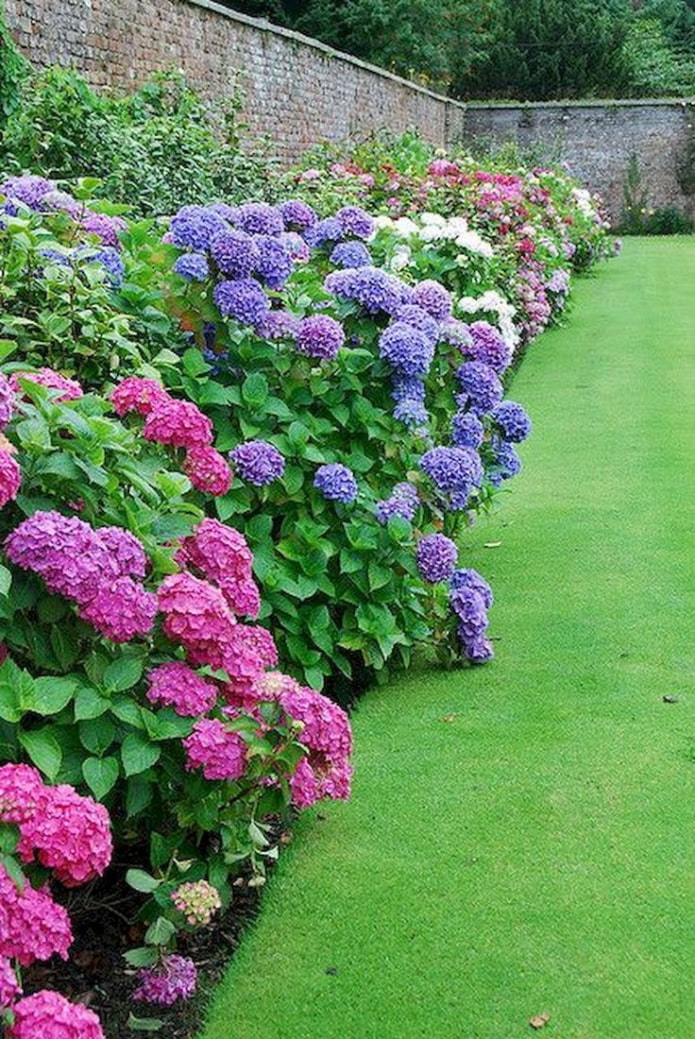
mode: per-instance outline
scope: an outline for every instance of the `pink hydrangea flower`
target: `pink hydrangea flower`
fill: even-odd
[[[14,408],[15,396],[14,390],[8,378],[2,373],[0,373],[0,429],[4,429],[8,425],[12,418]]]
[[[20,467],[14,457],[8,452],[4,450],[0,450],[0,508],[4,507],[8,502],[16,498],[22,482],[22,475]]]
[[[0,957],[0,1013],[11,1006],[17,996],[21,994],[22,990],[19,984],[15,973],[9,960],[4,957]]]
[[[33,808],[20,823],[20,838],[17,849],[23,860],[30,863],[35,857],[44,867],[54,870],[57,879],[67,887],[73,887],[87,882],[102,874],[110,862],[113,850],[109,815],[106,808],[89,797],[80,796],[70,785],[44,786],[32,794]]]
[[[67,1039],[105,1039],[98,1016],[91,1010],[81,1004],[72,1003],[59,993],[51,990],[44,990],[18,1001],[13,1008],[15,1019],[14,1024],[7,1028],[8,1039]]]
[[[209,712],[217,701],[218,691],[215,684],[199,675],[184,663],[178,662],[170,662],[160,666],[149,673],[147,696],[151,703],[171,706],[180,716],[193,717]]]
[[[78,399],[84,395],[81,385],[75,380],[66,377],[51,368],[43,367],[36,371],[18,372],[13,374],[10,378],[10,384],[13,390],[19,394],[22,392],[19,380],[24,379],[54,389],[62,391],[60,396],[56,398],[60,403]]]
[[[21,893],[2,865],[0,865],[0,956],[16,960],[23,966],[28,966],[37,960],[48,960],[54,953],[67,960],[69,948],[72,942],[72,934],[68,914],[63,907],[54,902],[47,888],[38,890],[26,883]]]
[[[111,554],[116,563],[120,576],[130,576],[138,578],[145,578],[149,563],[141,542],[129,531],[122,527],[99,527],[96,532],[99,540]]]
[[[126,642],[138,636],[146,636],[151,632],[158,610],[157,596],[145,590],[143,586],[128,576],[116,577],[110,584],[102,583],[95,596],[79,610],[80,617],[109,639],[118,643]]]
[[[207,926],[210,922],[214,913],[221,908],[222,903],[217,889],[205,880],[202,879],[198,881],[183,883],[172,892],[171,898],[174,905],[186,918],[187,923],[191,926]]]
[[[210,446],[197,446],[188,449],[182,468],[196,490],[216,496],[222,496],[228,492],[232,484],[233,474],[224,456]]]
[[[172,399],[162,385],[155,380],[146,378],[134,377],[129,377],[117,385],[110,395],[110,400],[117,414],[121,416],[134,411],[144,417],[148,415],[155,405],[163,403]]]
[[[142,969],[138,974],[139,987],[133,995],[134,1000],[143,1001],[168,1006],[180,999],[190,998],[195,991],[197,983],[197,971],[193,961],[188,958],[173,954],[163,957],[161,963],[155,967]]]
[[[13,764],[9,763],[0,767],[0,820],[20,825],[32,815],[44,786],[41,775],[37,769],[25,764]]]
[[[223,722],[216,719],[204,719],[195,723],[191,734],[183,740],[187,758],[186,769],[191,770],[201,767],[206,780],[235,780],[240,778],[245,770],[247,761],[246,752],[246,745],[239,733],[229,731]]]
[[[167,576],[158,590],[159,607],[164,615],[163,629],[166,636],[183,647],[190,663],[194,665],[208,665],[215,668],[224,668],[224,647],[230,639],[236,621],[221,591],[209,583],[185,572]]]
[[[193,448],[212,445],[213,429],[210,419],[202,413],[193,402],[170,399],[156,404],[147,416],[143,430],[143,436],[148,440],[175,447]]]
[[[192,536],[183,541],[180,559],[187,565],[192,566],[220,587],[230,607],[235,614],[256,617],[260,608],[260,595],[253,581],[252,574],[253,556],[243,535],[217,520],[206,518],[198,526]]]

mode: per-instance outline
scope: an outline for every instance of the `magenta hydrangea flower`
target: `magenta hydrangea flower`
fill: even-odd
[[[192,733],[183,740],[187,760],[186,767],[189,771],[200,767],[206,779],[235,781],[244,774],[247,763],[247,747],[239,733],[230,731],[222,721],[215,719],[203,719],[194,724]]]
[[[80,607],[79,616],[110,640],[119,643],[128,642],[137,636],[146,637],[153,628],[158,608],[156,595],[145,590],[141,584],[126,576],[122,576],[109,583],[102,583],[94,597],[86,604]]]
[[[209,418],[192,402],[170,398],[157,403],[147,415],[143,429],[143,435],[145,439],[169,446],[191,448],[211,445],[213,438],[213,426]]]
[[[436,583],[447,580],[451,577],[455,569],[458,554],[458,550],[454,542],[444,535],[437,533],[424,536],[419,540],[416,551],[416,560],[419,573],[424,580],[430,583]]]
[[[244,536],[234,529],[212,518],[206,518],[197,527],[193,536],[183,540],[180,559],[186,565],[195,567],[204,577],[218,585],[233,612],[237,614],[256,617],[260,606],[260,596],[253,580],[252,571],[253,557]]]
[[[35,810],[35,806],[44,786],[42,777],[36,768],[25,764],[13,764],[9,763],[0,767],[0,818],[3,822],[22,824]]]
[[[251,277],[238,278],[240,279],[222,281],[217,284],[213,293],[214,301],[223,316],[234,318],[243,324],[256,326],[264,321],[270,311],[270,303],[260,283]]]
[[[252,236],[236,229],[228,229],[213,239],[210,248],[211,255],[220,270],[233,279],[242,279],[248,277],[255,267],[259,257],[258,250]]]
[[[0,957],[0,1014],[11,1006],[22,992],[15,973],[9,960],[4,957]]]
[[[98,1016],[95,1012],[81,1004],[71,1002],[59,993],[51,990],[41,990],[33,995],[23,998],[13,1006],[14,1024],[8,1027],[7,1032],[8,1039],[68,1039],[105,1039]]]
[[[0,373],[0,430],[5,428],[11,421],[14,409],[15,393],[10,381],[4,374]]]
[[[296,348],[298,352],[307,356],[323,360],[334,360],[345,341],[345,333],[341,323],[327,315],[317,314],[301,320],[296,337]]]
[[[276,666],[278,662],[277,649],[271,633],[260,625],[237,624],[223,648],[224,656],[224,667],[230,677],[230,682],[223,686],[223,693],[228,703],[242,705],[252,693],[255,683],[262,672],[267,668]]]
[[[46,960],[57,954],[64,960],[68,958],[68,951],[72,941],[72,932],[67,911],[53,900],[47,888],[37,890],[27,883],[20,892],[4,867],[0,864],[0,956],[17,960],[20,965],[29,966],[37,960]]]
[[[97,528],[96,534],[101,544],[105,546],[115,561],[119,572],[119,576],[129,576],[139,578],[144,578],[150,564],[141,543],[131,532],[121,527],[112,526]]]
[[[0,450],[0,508],[4,507],[8,502],[16,498],[20,488],[22,480],[22,475],[21,470],[17,462],[11,453],[4,450]]]
[[[196,666],[207,665],[216,668],[224,668],[225,645],[229,643],[236,621],[221,590],[208,582],[199,579],[188,573],[180,573],[167,576],[159,587],[158,594],[159,607],[164,616],[163,630],[166,636],[183,647],[190,663]]]
[[[59,402],[65,402],[81,398],[83,394],[82,388],[77,381],[64,376],[50,368],[45,367],[36,371],[16,372],[10,377],[10,384],[13,390],[18,393],[22,392],[19,380],[24,379],[52,389],[60,390],[61,394],[55,398]]]
[[[264,441],[248,441],[239,445],[230,452],[230,458],[239,475],[244,480],[257,486],[266,486],[283,475],[285,468],[285,461],[280,451],[271,444]]]
[[[451,316],[453,304],[450,293],[439,283],[430,279],[419,282],[414,288],[412,294],[412,302],[423,309],[438,321],[444,321]]]
[[[217,701],[218,689],[215,684],[199,675],[184,663],[175,661],[161,665],[149,673],[148,680],[147,698],[152,703],[172,707],[180,715],[186,717],[195,717],[210,711]]]
[[[232,484],[233,474],[224,456],[209,446],[195,446],[188,449],[183,465],[183,470],[190,480],[193,487],[202,492],[217,496],[223,496],[228,492]]]
[[[129,377],[120,382],[111,393],[110,400],[117,414],[121,417],[126,414],[135,411],[143,417],[148,416],[155,406],[171,400],[172,399],[160,383],[152,379],[136,377]]]

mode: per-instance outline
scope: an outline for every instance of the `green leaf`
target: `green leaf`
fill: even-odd
[[[142,1018],[136,1017],[131,1011],[126,1023],[127,1028],[134,1031],[145,1031],[154,1032],[160,1030],[164,1025],[164,1021],[157,1018]]]
[[[4,597],[8,595],[11,585],[12,579],[12,575],[10,570],[4,566],[0,566],[0,596]]]
[[[78,683],[74,678],[66,677],[46,677],[34,679],[34,695],[31,710],[43,716],[48,716],[59,713],[70,701],[74,697],[78,687]]]
[[[261,373],[255,372],[249,375],[244,381],[241,387],[241,391],[244,402],[252,408],[261,408],[267,399],[269,392],[267,379]]]
[[[49,726],[42,729],[19,733],[18,738],[31,760],[44,775],[50,780],[55,780],[60,770],[62,762],[62,751]]]
[[[74,708],[76,721],[91,719],[101,716],[110,706],[110,701],[93,688],[88,686],[84,686],[79,688],[75,697],[75,704]]]
[[[139,869],[129,869],[126,873],[126,881],[129,886],[135,890],[142,893],[151,893],[159,887],[162,882],[143,870]]]
[[[102,756],[112,743],[116,735],[116,726],[108,715],[103,715],[92,719],[86,719],[79,722],[78,727],[79,737],[82,744],[90,753],[98,757]]]
[[[121,749],[121,754],[125,775],[129,777],[141,773],[156,763],[161,753],[161,748],[139,733],[135,732],[128,735],[123,742]]]
[[[126,800],[126,812],[129,819],[135,817],[145,810],[149,805],[153,796],[153,784],[144,776],[139,775],[131,778],[127,783]]]
[[[209,366],[198,349],[190,348],[183,353],[182,362],[185,373],[194,378],[209,371]]]
[[[176,932],[175,925],[170,921],[161,915],[148,929],[145,935],[145,942],[151,945],[164,945],[173,937]]]
[[[123,655],[112,662],[105,669],[103,677],[103,685],[106,692],[111,693],[126,691],[134,686],[141,678],[144,668],[144,658],[140,656],[136,657]]]
[[[89,757],[82,763],[82,773],[87,784],[97,800],[101,802],[117,782],[120,770],[118,761],[114,756],[103,758]]]
[[[133,967],[140,968],[154,965],[158,961],[159,954],[156,949],[149,947],[140,947],[129,950],[124,954],[124,958],[129,965]]]

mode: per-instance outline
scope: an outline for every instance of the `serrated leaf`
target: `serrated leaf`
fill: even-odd
[[[135,732],[129,734],[125,739],[121,747],[121,757],[126,777],[139,774],[154,765],[160,757],[161,748],[139,733]]]
[[[62,750],[55,737],[48,727],[40,730],[33,730],[26,732],[19,732],[18,739],[37,768],[50,780],[55,780],[60,770],[62,762]]]
[[[158,961],[159,953],[155,948],[147,947],[140,947],[129,950],[124,954],[124,958],[129,965],[135,967],[140,968],[154,965]]]
[[[175,925],[165,917],[160,916],[148,929],[145,935],[145,941],[151,945],[164,945],[172,938],[176,931]]]
[[[129,869],[126,873],[126,881],[130,887],[139,892],[148,894],[151,893],[159,887],[162,882],[145,871],[140,869]]]
[[[102,683],[105,690],[109,693],[123,692],[133,687],[141,678],[144,668],[144,661],[143,657],[122,656],[111,662],[105,669]]]
[[[118,779],[120,771],[118,761],[115,757],[98,758],[90,757],[85,760],[82,765],[82,771],[85,781],[98,801],[102,800],[114,786]]]
[[[43,716],[48,716],[59,713],[75,695],[78,687],[76,679],[66,677],[53,677],[45,676],[34,679],[34,691],[33,702],[30,709]]]

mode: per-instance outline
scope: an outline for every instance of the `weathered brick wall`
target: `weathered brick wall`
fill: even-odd
[[[695,216],[695,195],[686,193],[679,181],[678,168],[684,156],[689,135],[695,131],[695,100],[685,101],[617,101],[520,105],[482,103],[467,105],[463,140],[492,141],[498,145],[512,140],[524,148],[543,150],[556,161],[564,161],[579,178],[603,195],[613,216],[619,217],[623,202],[623,190],[631,154],[635,153],[649,207],[675,205]]]
[[[224,99],[233,96],[238,70],[245,99],[245,117],[252,135],[271,136],[277,157],[288,163],[321,139],[340,140],[349,134],[387,127],[395,132],[417,127],[425,138],[440,146],[460,134],[465,107],[299,35],[231,11],[207,0],[5,0],[5,18],[21,50],[37,67],[57,63],[74,65],[97,87],[127,88],[141,83],[151,72],[171,67],[180,68],[206,99]]]

